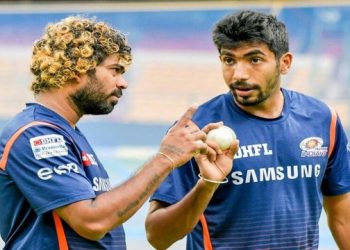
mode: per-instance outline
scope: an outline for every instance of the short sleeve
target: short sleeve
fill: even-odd
[[[70,137],[64,131],[57,128],[46,126],[34,126],[24,131],[15,142],[12,147],[8,158],[6,170],[15,183],[17,187],[37,213],[41,214],[56,208],[81,200],[94,198],[95,194],[90,183],[84,172],[80,155],[78,149]]]
[[[329,159],[327,167],[321,188],[324,195],[338,195],[346,193],[350,191],[350,157],[349,144],[346,135],[339,118],[337,118],[336,132],[335,139],[335,143],[333,151]]]

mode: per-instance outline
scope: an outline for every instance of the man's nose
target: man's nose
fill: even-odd
[[[116,84],[118,88],[125,89],[128,87],[128,84],[126,80],[122,75],[118,75],[116,80],[117,82],[117,84]]]
[[[234,66],[233,73],[233,81],[247,81],[249,78],[248,70],[247,66],[243,63],[238,63]]]

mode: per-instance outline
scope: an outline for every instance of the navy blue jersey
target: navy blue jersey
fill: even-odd
[[[52,211],[57,208],[79,201],[87,199],[93,199],[100,194],[111,189],[110,181],[107,173],[83,134],[76,128],[72,128],[66,120],[54,112],[38,104],[28,104],[26,109],[6,125],[0,138],[0,155],[4,158],[4,148],[11,138],[21,127],[34,121],[42,121],[53,125],[40,124],[30,127],[24,130],[13,143],[7,159],[6,168],[0,169],[0,234],[5,243],[4,249],[31,249],[35,250],[49,249],[47,250],[59,249],[58,243],[57,228]],[[83,238],[73,231],[65,222],[58,219],[62,227],[61,235],[65,236],[69,249],[126,249],[124,229],[122,225],[107,234],[100,241],[91,241]]]
[[[192,120],[201,128],[209,123],[222,121],[234,130],[240,142],[240,146],[235,158],[232,171],[228,176],[229,182],[220,185],[204,213],[206,225],[199,223],[187,237],[187,249],[204,249],[203,229],[207,226],[210,239],[213,249],[318,249],[319,234],[318,223],[322,209],[323,195],[338,195],[350,192],[350,170],[348,142],[340,121],[335,117],[332,129],[332,114],[328,106],[317,100],[299,93],[282,89],[284,96],[284,107],[281,116],[275,119],[266,119],[257,117],[243,111],[235,103],[231,93],[220,95],[200,106]],[[150,199],[172,204],[180,200],[191,190],[198,180],[198,167],[193,159],[183,166],[174,170]]]

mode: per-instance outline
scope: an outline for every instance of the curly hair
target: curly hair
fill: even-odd
[[[223,17],[215,26],[213,30],[213,41],[220,53],[222,48],[227,48],[229,49],[241,46],[244,43],[265,43],[271,51],[275,54],[276,58],[280,58],[284,53],[288,52],[289,48],[288,34],[287,33],[286,26],[281,22],[277,20],[274,16],[249,10],[245,10]]]
[[[124,34],[103,22],[98,22],[93,19],[86,18],[79,16],[70,16],[56,23],[51,23],[46,27],[45,32],[42,38],[34,43],[30,70],[35,75],[31,85],[31,90],[36,94],[54,88],[61,88],[66,82],[75,78],[79,74],[89,73],[108,56],[117,53],[120,57],[120,64],[126,68],[132,63],[131,49],[127,44],[126,38]]]

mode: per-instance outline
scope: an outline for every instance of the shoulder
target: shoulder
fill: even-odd
[[[289,102],[290,107],[292,112],[303,115],[311,117],[317,117],[315,116],[326,117],[330,117],[331,115],[331,107],[321,100],[318,99],[309,95],[301,93],[296,91],[283,89],[283,92],[286,98],[286,101]]]
[[[16,115],[11,119],[7,121],[0,135],[1,143],[2,144],[5,142],[10,138],[21,128],[34,120],[33,112],[28,110],[29,109],[26,109]]]
[[[37,104],[27,104],[27,107],[21,112],[16,115],[10,120],[6,123],[0,136],[1,142],[5,141],[10,138],[16,133],[20,130],[27,131],[33,131],[33,133],[42,133],[46,131],[50,132],[55,131],[58,133],[66,133],[68,136],[71,132],[71,129],[68,123],[63,122],[59,115],[50,110],[44,108]]]
[[[327,108],[329,107],[325,102],[310,95],[305,94],[297,91],[291,90],[283,89],[283,93],[288,96],[292,103],[295,103],[301,105],[305,104],[309,104],[313,106],[310,107],[318,106],[319,107]]]
[[[42,147],[45,144],[52,143],[56,145],[64,143],[70,140],[72,133],[58,122],[57,124],[51,120],[47,119],[42,116],[37,116],[34,109],[26,109],[18,114],[6,124],[0,136],[0,152],[5,151],[5,147],[8,148],[8,147],[13,148],[14,151],[19,151],[19,154],[25,145],[34,148]]]

